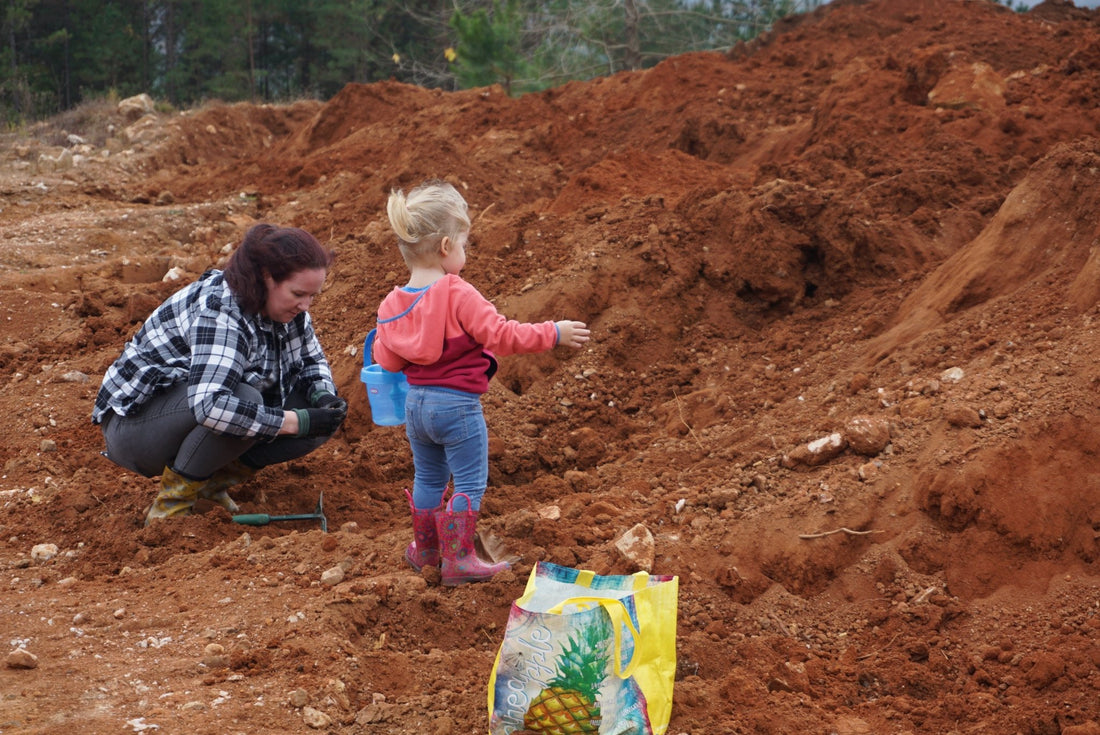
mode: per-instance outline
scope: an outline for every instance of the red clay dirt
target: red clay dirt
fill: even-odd
[[[0,448],[0,733],[485,733],[487,682],[511,604],[537,559],[613,574],[645,568],[680,577],[677,678],[670,733],[1000,733],[1090,735],[1100,734],[1100,323],[1100,115],[1100,14],[1050,0],[1024,15],[981,0],[835,1],[729,53],[682,55],[651,68],[510,99],[497,87],[449,93],[390,82],[349,86],[327,103],[213,105],[145,120],[65,117],[4,138],[0,166],[0,406],[5,419]],[[141,516],[157,485],[111,465],[89,416],[100,377],[145,316],[171,292],[219,263],[251,222],[307,227],[340,254],[313,318],[352,412],[339,435],[310,457],[265,471],[234,492],[245,512],[308,514],[322,497],[329,533],[312,520],[243,527],[218,508],[143,529]],[[484,403],[493,440],[483,528],[520,562],[491,582],[448,589],[403,564],[411,461],[402,429],[373,426],[360,375],[362,342],[381,297],[405,276],[383,212],[389,190],[444,176],[466,193],[476,223],[466,276],[514,319],[583,319],[594,331],[587,350],[507,358]],[[653,560],[623,557],[614,542],[639,523],[654,536]],[[46,165],[61,144],[82,155],[71,170]]]

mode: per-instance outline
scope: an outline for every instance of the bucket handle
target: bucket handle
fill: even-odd
[[[376,329],[372,329],[367,335],[364,342],[363,355],[363,360],[364,368],[369,367],[373,362],[371,350],[376,333]]]

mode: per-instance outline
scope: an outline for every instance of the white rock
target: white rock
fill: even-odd
[[[121,100],[118,104],[118,111],[125,116],[131,118],[136,118],[146,114],[153,113],[155,110],[154,100],[147,94],[143,93]]]
[[[965,374],[962,368],[956,367],[952,367],[941,373],[940,378],[941,382],[956,383],[962,380]]]
[[[655,557],[655,542],[652,534],[644,524],[639,523],[627,531],[615,541],[615,547],[622,557],[639,569],[648,571],[653,568]]]
[[[5,663],[8,668],[19,669],[35,669],[38,665],[38,657],[28,651],[24,648],[20,647],[8,655],[5,660]]]
[[[806,445],[809,452],[816,454],[821,454],[830,453],[839,447],[843,447],[843,437],[838,433],[833,433],[810,442]]]
[[[847,448],[847,441],[842,434],[836,432],[799,446],[794,449],[780,461],[784,467],[792,467],[796,465],[818,466],[825,463],[838,456]]]
[[[323,712],[314,708],[308,706],[303,708],[302,712],[304,722],[310,727],[316,729],[323,729],[329,727],[333,722],[332,718]]]
[[[58,547],[54,544],[45,543],[47,544],[38,544],[31,548],[31,556],[33,560],[40,562],[44,562],[56,557],[59,552]]]
[[[60,153],[55,161],[54,169],[58,171],[64,171],[73,168],[75,164],[73,153],[70,150],[66,149]]]
[[[159,729],[159,725],[152,723],[147,723],[143,717],[131,719],[126,721],[126,725],[132,728],[136,732],[143,732],[146,730],[155,730]]]
[[[145,115],[123,130],[123,137],[131,144],[151,140],[155,135],[155,129],[157,122],[157,117],[154,115]]]
[[[345,575],[344,568],[337,566],[324,571],[321,576],[321,583],[327,586],[334,586],[343,581]]]

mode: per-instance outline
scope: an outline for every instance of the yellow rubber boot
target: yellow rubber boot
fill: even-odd
[[[156,519],[169,518],[190,515],[201,490],[207,482],[206,480],[191,480],[182,476],[169,467],[165,467],[161,480],[161,489],[155,500],[146,513],[145,525]]]
[[[224,508],[231,513],[239,512],[239,507],[228,494],[227,490],[245,481],[254,475],[257,470],[244,464],[241,460],[236,460],[215,473],[200,490],[199,497],[211,501]]]

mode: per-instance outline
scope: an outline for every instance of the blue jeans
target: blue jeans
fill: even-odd
[[[410,443],[414,464],[413,503],[417,509],[438,508],[449,481],[454,477],[454,493],[468,495],[470,510],[478,510],[488,482],[488,434],[479,395],[446,388],[411,385],[406,400],[406,433]],[[461,499],[455,503],[455,510],[465,510]]]

